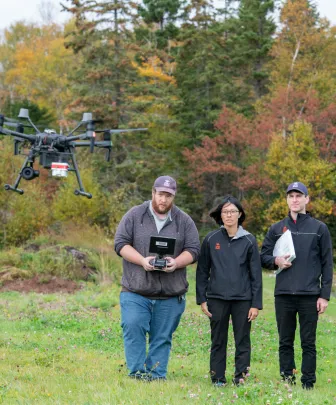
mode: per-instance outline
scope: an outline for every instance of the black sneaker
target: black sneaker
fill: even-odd
[[[212,382],[215,387],[219,388],[224,387],[226,386],[226,382],[218,380]]]
[[[302,383],[302,388],[306,390],[310,390],[314,389],[314,384],[310,383]]]
[[[150,382],[164,382],[166,381],[166,377],[154,377],[150,375],[147,375],[147,381]]]
[[[148,374],[146,373],[138,373],[134,374],[127,376],[132,379],[143,381],[148,381]]]
[[[286,375],[282,373],[281,374],[282,380],[290,385],[296,385],[296,379],[295,375]]]

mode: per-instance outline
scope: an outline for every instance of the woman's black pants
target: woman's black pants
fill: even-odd
[[[213,315],[210,319],[211,333],[210,375],[213,382],[220,381],[226,383],[225,373],[226,367],[229,321],[231,316],[233,328],[235,344],[235,369],[234,382],[239,384],[239,380],[247,373],[250,366],[251,348],[250,336],[251,322],[248,322],[248,314],[251,307],[251,301],[247,300],[230,300],[208,299],[208,306],[209,312]]]

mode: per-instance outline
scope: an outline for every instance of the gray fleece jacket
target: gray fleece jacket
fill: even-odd
[[[192,255],[194,263],[197,259],[200,251],[200,245],[198,232],[194,222],[187,214],[174,205],[171,210],[171,214],[172,220],[167,222],[158,234],[154,218],[150,211],[149,206],[150,201],[147,201],[142,204],[134,207],[125,214],[120,223],[117,229],[115,237],[115,251],[120,256],[121,249],[126,245],[130,245],[142,255],[145,257],[150,256],[149,252],[150,236],[163,236],[176,238],[175,252],[173,257],[178,257],[183,251],[187,251]],[[168,273],[160,271],[146,271],[140,266],[127,261],[123,258],[123,267],[122,286],[128,290],[144,296],[153,297],[169,297],[183,295],[188,289],[188,285],[186,272],[186,268],[176,269],[174,272]]]

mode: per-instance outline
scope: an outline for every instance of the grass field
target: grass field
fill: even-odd
[[[268,274],[264,274],[264,309],[253,324],[252,341],[253,347],[251,369],[251,375],[245,385],[237,388],[229,385],[222,389],[212,387],[208,373],[210,337],[208,321],[194,302],[194,268],[189,271],[190,290],[186,312],[174,337],[168,380],[164,383],[148,383],[130,380],[125,369],[121,330],[119,323],[118,287],[104,287],[88,284],[74,295],[53,294],[49,295],[6,293],[0,294],[0,404],[76,404],[80,405],[107,404],[156,404],[160,405],[193,404],[336,404],[336,301],[331,301],[326,315],[321,318],[318,329],[318,378],[315,391],[303,391],[300,385],[289,387],[280,381],[278,370],[278,343],[273,306],[273,295],[274,277]],[[233,339],[230,333],[228,379],[233,372],[233,360],[234,354]],[[300,368],[300,348],[298,338],[296,342],[297,367]]]

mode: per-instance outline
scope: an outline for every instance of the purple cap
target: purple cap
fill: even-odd
[[[306,197],[308,194],[308,190],[306,186],[303,183],[299,182],[294,182],[290,184],[287,189],[287,194],[291,191],[296,191],[301,193],[305,195]]]
[[[160,176],[155,180],[154,185],[155,190],[161,192],[167,192],[173,195],[175,195],[177,186],[175,181],[172,177],[168,176]]]

